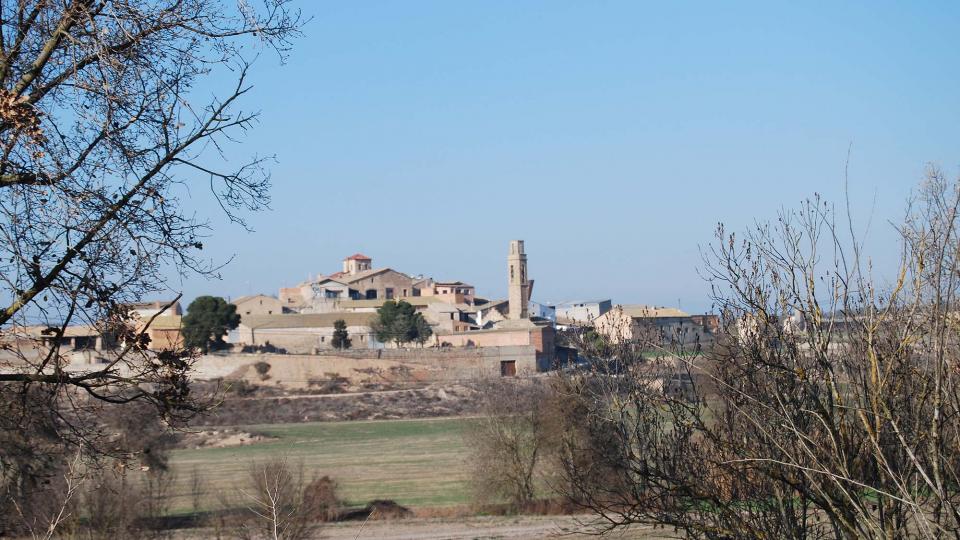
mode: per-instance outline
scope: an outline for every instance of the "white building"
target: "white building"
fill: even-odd
[[[533,301],[528,302],[528,313],[531,318],[540,318],[548,320],[555,323],[557,318],[556,313],[556,306]]]
[[[595,319],[611,310],[612,306],[611,300],[607,299],[603,300],[574,301],[557,304],[555,308],[556,318],[557,323],[564,324],[589,324]]]

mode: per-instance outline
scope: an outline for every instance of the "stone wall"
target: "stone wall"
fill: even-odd
[[[255,382],[307,388],[311,381],[329,379],[333,373],[356,382],[413,381],[425,382],[476,379],[500,376],[502,362],[514,362],[517,376],[533,375],[537,370],[537,354],[532,346],[441,349],[402,349],[362,350],[338,352],[326,351],[316,355],[234,354],[207,355],[200,358],[195,366],[197,379],[245,379]],[[254,367],[259,362],[270,363],[269,378],[262,381]]]

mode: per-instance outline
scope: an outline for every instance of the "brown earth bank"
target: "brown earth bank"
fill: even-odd
[[[478,383],[438,383],[412,388],[407,384],[398,386],[382,384],[374,390],[358,390],[344,385],[331,392],[299,392],[246,384],[238,391],[236,386],[229,387],[221,404],[195,423],[207,426],[229,426],[243,424],[266,424],[358,420],[379,420],[459,416],[478,414],[480,405]]]

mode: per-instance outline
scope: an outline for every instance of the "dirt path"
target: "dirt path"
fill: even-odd
[[[575,518],[567,516],[520,516],[516,517],[486,517],[460,518],[452,520],[440,519],[417,519],[368,522],[361,531],[361,524],[356,522],[331,524],[323,528],[317,538],[336,540],[351,540],[355,538],[371,540],[406,540],[413,539],[436,540],[465,540],[498,539],[528,540],[549,538],[568,539],[596,538],[596,535],[574,534],[578,527]],[[659,534],[651,528],[638,528],[623,532],[609,533],[605,538],[647,540],[677,537]]]

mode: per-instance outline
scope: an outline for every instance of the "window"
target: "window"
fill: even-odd
[[[407,289],[402,289],[402,296],[405,297],[407,296]]]
[[[500,361],[500,372],[501,376],[516,376],[516,361],[511,360],[509,361]]]
[[[385,291],[385,298],[388,299],[393,299],[394,297],[394,289],[390,288],[386,288]]]

